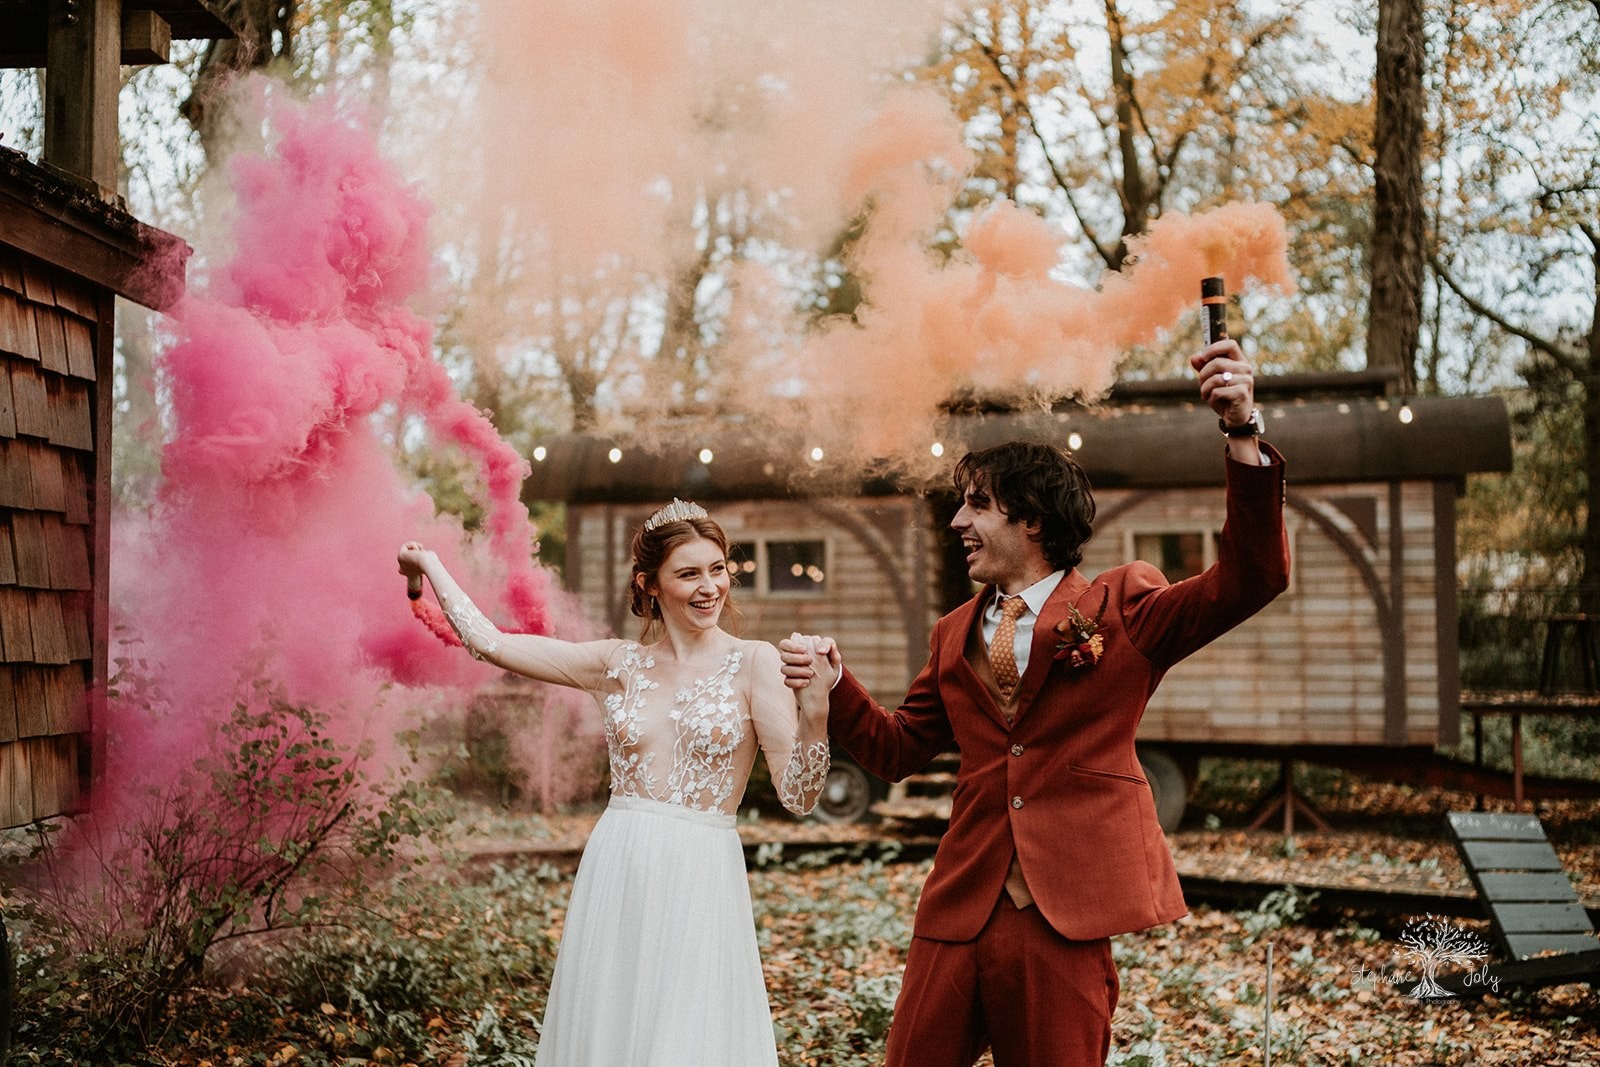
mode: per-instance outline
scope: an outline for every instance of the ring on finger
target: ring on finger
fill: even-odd
[[[1233,380],[1233,375],[1231,371],[1224,371],[1221,376],[1221,379],[1224,384],[1228,384]]]

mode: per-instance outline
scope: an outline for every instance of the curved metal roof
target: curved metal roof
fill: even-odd
[[[703,500],[829,495],[881,495],[927,487],[925,482],[884,471],[843,470],[808,458],[811,447],[826,447],[831,433],[820,430],[811,441],[746,425],[695,423],[653,433],[655,447],[633,447],[626,441],[592,435],[567,435],[546,440],[523,491],[525,499],[582,502],[654,501],[676,494]],[[1458,479],[1469,473],[1510,470],[1512,458],[1508,412],[1499,396],[1410,398],[1411,422],[1401,422],[1398,399],[1368,396],[1264,403],[1268,439],[1286,455],[1291,482],[1301,483]],[[1082,409],[1061,412],[960,415],[949,417],[942,432],[949,449],[940,467],[947,471],[960,449],[982,447],[1015,438],[1052,441],[1065,446],[1074,431],[1082,438],[1074,453],[1097,488],[1149,488],[1221,485],[1223,444],[1214,415],[1196,403],[1158,407]],[[701,449],[713,452],[710,464],[699,459]]]

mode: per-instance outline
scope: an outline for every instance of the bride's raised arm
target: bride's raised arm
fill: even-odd
[[[831,765],[827,727],[827,685],[812,686],[816,694],[797,693],[786,686],[777,648],[765,642],[756,642],[751,664],[752,690],[752,717],[760,746],[765,753],[771,777],[782,805],[800,817],[811,812],[820,798]]]
[[[604,677],[607,661],[619,642],[613,639],[577,643],[540,635],[505,633],[481,612],[449,573],[435,553],[416,542],[407,542],[398,553],[399,571],[409,580],[425,577],[431,585],[448,622],[473,657],[536,680],[588,690],[596,690]]]

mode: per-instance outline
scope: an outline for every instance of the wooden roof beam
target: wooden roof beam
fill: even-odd
[[[232,36],[234,32],[200,0],[0,0],[0,39],[7,43],[0,55],[0,67],[43,67],[46,71],[44,97],[45,126],[43,163],[93,189],[103,201],[115,200],[119,154],[118,105],[121,66],[167,62],[173,37],[208,39]]]
[[[163,64],[169,62],[171,40],[215,40],[234,36],[234,30],[202,0],[122,0],[120,66]],[[0,0],[0,68],[44,68],[47,64],[47,0]]]
[[[112,200],[116,195],[119,154],[118,99],[121,87],[120,74],[121,0],[51,0],[48,11],[46,53],[44,162],[70,175],[89,180],[98,188],[101,199]]]

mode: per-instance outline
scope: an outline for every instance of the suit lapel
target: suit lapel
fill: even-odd
[[[952,613],[949,631],[945,638],[944,654],[959,661],[963,687],[973,696],[973,701],[1004,729],[1010,730],[1011,726],[989,688],[967,656],[967,647],[975,629],[980,627],[981,607],[987,604],[994,591],[992,586],[985,586],[983,590]],[[983,644],[981,634],[976,638],[981,653]]]
[[[1028,710],[1051,670],[1055,668],[1055,647],[1060,639],[1055,627],[1068,617],[1068,611],[1091,585],[1075,568],[1066,574],[1046,602],[1035,625],[1030,646],[1028,666],[1020,682],[1015,721],[1020,721]]]

